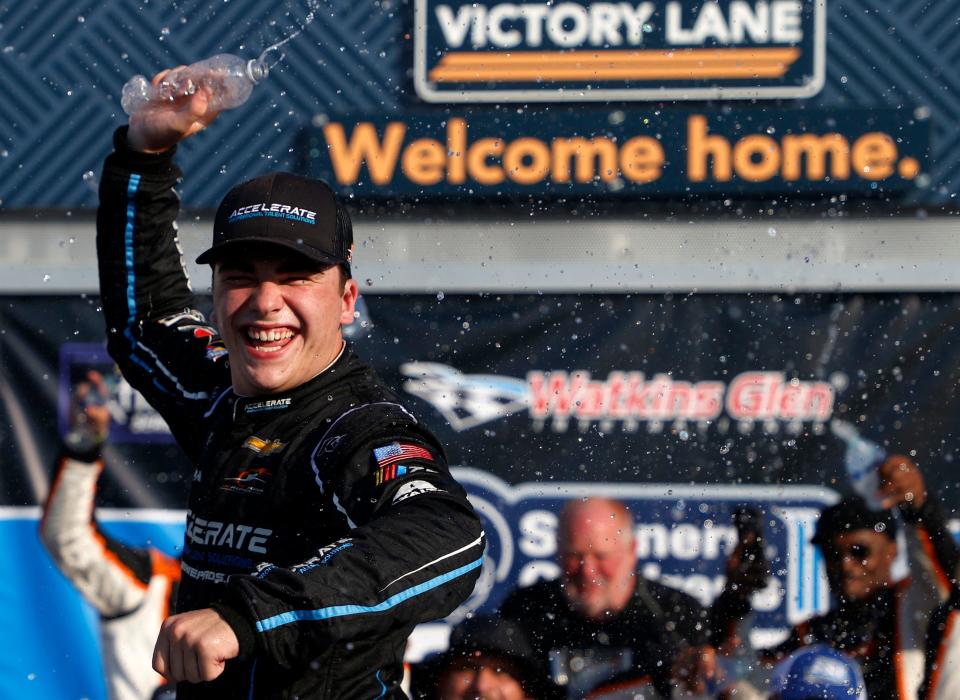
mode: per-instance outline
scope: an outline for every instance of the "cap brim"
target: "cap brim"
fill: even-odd
[[[251,246],[275,246],[294,251],[315,262],[336,265],[349,265],[349,261],[334,256],[304,243],[272,237],[258,237],[250,236],[220,243],[208,249],[199,255],[196,259],[196,264],[214,264],[227,253]]]

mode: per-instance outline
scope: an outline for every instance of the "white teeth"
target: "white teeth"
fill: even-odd
[[[270,342],[292,338],[294,334],[290,329],[280,329],[260,330],[253,328],[248,328],[247,335],[252,339],[264,342]]]

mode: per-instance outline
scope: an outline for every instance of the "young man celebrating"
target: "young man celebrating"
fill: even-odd
[[[451,479],[438,441],[342,340],[341,324],[352,322],[358,287],[349,276],[353,235],[349,215],[324,183],[278,172],[236,186],[226,197],[217,212],[212,245],[198,260],[214,267],[214,317],[223,343],[196,309],[181,262],[176,230],[178,170],[172,161],[175,143],[203,129],[214,119],[202,89],[195,94],[148,107],[117,132],[101,180],[98,236],[101,288],[110,351],[128,380],[162,413],[180,445],[194,462],[177,614],[165,620],[154,651],[154,668],[179,685],[177,697],[399,697],[404,643],[415,624],[446,615],[471,592],[483,556],[483,533],[462,489]]]

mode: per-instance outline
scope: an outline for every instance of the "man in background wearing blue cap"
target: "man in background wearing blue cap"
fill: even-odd
[[[910,458],[896,454],[879,466],[883,510],[872,511],[860,496],[846,498],[822,511],[813,541],[823,552],[834,605],[829,612],[796,626],[784,643],[766,653],[769,660],[781,657],[805,645],[822,642],[853,657],[862,667],[869,697],[896,700],[916,700],[922,679],[926,628],[932,609],[949,595],[955,584],[960,557],[938,502],[927,491],[921,471]],[[906,540],[910,567],[909,578],[894,581],[892,566],[897,554],[896,534],[897,522],[891,509],[896,508],[907,526]]]
[[[109,350],[128,380],[163,415],[178,442],[194,462],[177,614],[164,622],[154,653],[154,668],[178,684],[178,698],[399,697],[404,643],[415,624],[447,615],[470,593],[482,562],[484,534],[463,490],[450,476],[441,444],[344,342],[340,325],[352,322],[358,287],[350,277],[352,230],[349,215],[325,183],[285,173],[268,174],[235,187],[225,198],[216,215],[213,244],[199,259],[213,266],[215,332],[198,312],[182,266],[175,224],[179,203],[174,188],[181,173],[172,161],[176,143],[206,127],[215,118],[202,87],[195,94],[148,106],[117,132],[101,179],[97,245]]]

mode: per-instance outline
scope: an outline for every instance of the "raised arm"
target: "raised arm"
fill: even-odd
[[[108,348],[127,380],[161,412],[187,454],[193,455],[203,442],[201,417],[219,389],[229,384],[216,334],[196,307],[183,264],[175,223],[180,201],[174,189],[181,174],[173,161],[174,144],[204,126],[216,116],[205,113],[205,96],[199,95],[150,108],[131,119],[130,127],[118,129],[114,136],[114,151],[106,160],[100,187],[100,203],[97,220],[97,245],[102,303],[107,323]]]
[[[902,455],[893,455],[880,468],[880,481],[884,507],[898,507],[909,529],[907,543],[911,579],[926,586],[933,601],[932,606],[947,599],[957,582],[958,566],[960,562],[960,551],[948,528],[946,517],[940,504],[927,490],[922,472],[910,458]]]
[[[88,406],[79,417],[84,421],[83,431],[74,430],[62,449],[52,487],[44,506],[40,527],[41,540],[59,569],[88,601],[105,617],[116,617],[132,612],[144,602],[153,572],[160,568],[171,571],[171,580],[179,579],[178,568],[169,557],[151,550],[130,547],[104,533],[94,518],[94,511],[97,483],[103,467],[100,451],[109,417],[105,406]]]

